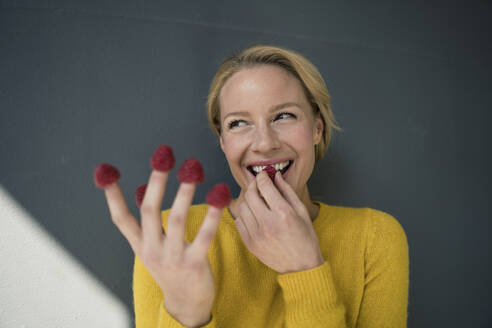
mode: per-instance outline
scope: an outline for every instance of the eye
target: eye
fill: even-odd
[[[234,120],[228,123],[228,128],[231,129],[235,128],[236,127],[244,126],[247,123],[243,120]]]
[[[296,118],[296,115],[293,114],[288,112],[284,112],[280,113],[276,115],[274,120],[282,119],[295,118]]]

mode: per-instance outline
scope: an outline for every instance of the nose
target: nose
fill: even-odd
[[[252,145],[252,150],[257,152],[264,153],[268,153],[280,149],[280,142],[276,131],[271,127],[267,124],[265,124],[256,128],[254,137],[254,141]]]

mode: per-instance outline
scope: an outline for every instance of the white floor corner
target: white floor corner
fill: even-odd
[[[130,315],[123,303],[112,294],[56,241],[16,201],[0,184],[0,219],[2,223],[0,231],[0,328],[67,328],[130,327]]]

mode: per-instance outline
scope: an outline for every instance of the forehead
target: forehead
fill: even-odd
[[[290,102],[295,102],[306,106],[307,102],[301,82],[289,72],[280,67],[272,65],[261,65],[257,66],[245,68],[232,75],[224,85],[219,96],[221,111],[221,117],[232,111],[262,111],[283,103]]]

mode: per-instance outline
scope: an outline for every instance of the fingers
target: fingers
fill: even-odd
[[[170,253],[174,256],[182,254],[185,244],[185,237],[186,221],[189,208],[191,205],[196,187],[196,183],[181,183],[168,216],[166,242],[168,245]]]
[[[277,189],[272,181],[269,177],[266,172],[262,171],[257,175],[256,180],[257,188],[261,195],[265,200],[270,209],[275,210],[280,208],[285,207],[285,200]]]
[[[264,219],[268,217],[270,213],[270,209],[267,207],[266,200],[263,200],[261,195],[258,189],[258,181],[254,180],[249,185],[245,194],[245,199],[254,216],[259,219]],[[259,225],[261,225],[259,221]]]
[[[239,219],[250,237],[257,236],[261,233],[260,225],[258,221],[256,220],[255,216],[251,210],[246,202],[242,202],[239,206],[239,212],[240,210]]]
[[[251,246],[252,238],[243,221],[241,217],[237,217],[235,221],[234,222],[238,231],[241,237],[248,249],[251,249]]]
[[[129,211],[120,187],[117,181],[109,185],[105,186],[104,190],[111,216],[113,222],[128,241],[134,252],[139,248],[141,236],[141,229],[137,221]]]
[[[209,206],[207,213],[198,233],[195,238],[190,248],[190,253],[199,258],[203,258],[207,256],[210,245],[216,233],[217,229],[219,225],[222,214],[222,209],[218,208],[214,206]]]
[[[161,211],[162,201],[165,193],[166,185],[169,173],[156,170],[153,170],[146,188],[141,208],[141,220],[143,233],[150,243],[156,244],[163,239],[161,215]]]
[[[308,217],[309,214],[305,206],[299,198],[293,188],[285,181],[279,172],[275,177],[275,183],[283,196],[287,201],[294,209],[297,213],[304,217]]]

